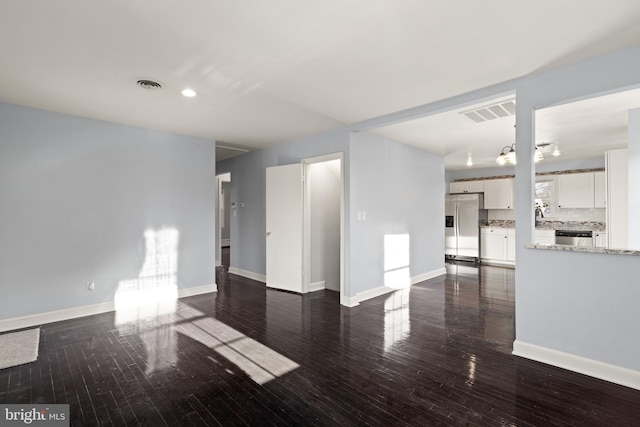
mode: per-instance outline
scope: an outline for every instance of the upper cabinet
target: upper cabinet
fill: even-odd
[[[558,208],[594,208],[594,172],[588,172],[586,173],[563,174],[558,176]]]
[[[493,179],[484,181],[484,209],[513,209],[513,178],[504,178],[502,179]]]
[[[485,191],[484,185],[485,181],[481,180],[475,180],[473,181],[468,181],[454,182],[450,183],[450,187],[449,191],[451,194],[462,193],[480,193]]]

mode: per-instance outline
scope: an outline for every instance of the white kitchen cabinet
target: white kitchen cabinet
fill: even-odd
[[[586,173],[579,173],[558,175],[558,208],[594,208],[594,172],[588,172]]]
[[[606,174],[603,170],[602,172],[594,172],[594,208],[606,208]]]
[[[454,182],[450,183],[449,190],[450,194],[467,193],[479,193],[484,192],[484,180],[475,180],[473,181],[468,181]]]
[[[481,228],[481,257],[483,262],[510,265],[514,265],[515,259],[515,230],[503,228]]]
[[[506,229],[484,228],[481,231],[481,258],[485,259],[506,260],[507,256],[506,237],[507,239]]]
[[[555,230],[548,230],[536,229],[534,233],[534,240],[535,244],[544,244],[551,245],[555,244]]]
[[[602,248],[606,248],[607,246],[607,233],[605,232],[594,232],[593,236],[594,238],[594,246],[597,247]]]
[[[507,240],[507,253],[506,260],[515,263],[516,254],[515,241],[515,229],[507,229],[506,242]]]
[[[504,178],[500,179],[485,180],[484,184],[485,189],[484,192],[484,209],[513,209],[513,178]]]

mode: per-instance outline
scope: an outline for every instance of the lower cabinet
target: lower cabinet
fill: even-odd
[[[594,232],[594,246],[600,248],[606,248],[607,246],[607,233],[605,232]]]
[[[515,265],[515,230],[503,228],[481,228],[481,257],[483,262],[507,265]]]
[[[536,229],[534,233],[534,240],[536,244],[540,244],[555,245],[555,230],[540,230]]]
[[[515,264],[516,253],[515,244],[515,229],[507,229],[507,239],[506,237],[507,245],[507,261],[509,261]]]

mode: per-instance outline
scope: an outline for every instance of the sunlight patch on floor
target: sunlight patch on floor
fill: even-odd
[[[218,320],[210,317],[202,317],[191,321],[177,324],[177,330],[184,335],[210,348],[234,364],[258,384],[264,384],[301,366],[286,357]],[[192,318],[195,314],[200,312],[192,308],[180,310]]]

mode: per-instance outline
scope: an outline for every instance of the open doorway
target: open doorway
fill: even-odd
[[[218,214],[217,218],[218,242],[218,248],[217,253],[216,266],[223,266],[227,271],[230,265],[231,228],[231,223],[230,219],[231,213],[231,204],[230,200],[231,188],[231,173],[227,173],[216,176],[217,186],[217,194]]]
[[[338,292],[343,296],[343,267],[342,263],[343,245],[343,188],[342,155],[338,154],[304,160],[305,187],[304,208],[304,283],[303,288],[308,292],[323,290]]]

